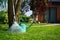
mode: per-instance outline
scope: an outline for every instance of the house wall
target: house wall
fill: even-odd
[[[42,14],[38,14],[38,21],[43,22],[44,22],[44,15]]]
[[[56,7],[57,9],[57,23],[60,23],[60,5],[52,4],[53,3],[48,3],[48,7]],[[42,22],[46,21],[44,19],[45,17],[43,12],[42,15],[39,11],[38,16],[38,21]]]
[[[37,12],[36,12],[38,16],[38,22],[44,22],[44,13],[39,11]]]
[[[35,19],[33,19],[37,22],[44,22],[44,15],[43,14],[45,13],[41,13],[40,10],[36,9],[35,12]]]
[[[48,2],[48,7],[56,7],[57,9],[57,22],[60,23],[60,5],[56,5],[49,3]]]
[[[60,24],[60,6],[58,6],[57,11],[57,22],[59,22]]]

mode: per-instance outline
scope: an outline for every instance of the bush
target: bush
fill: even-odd
[[[25,17],[20,17],[20,22],[29,22],[29,18]]]
[[[29,22],[30,17],[26,17],[21,11],[20,13],[19,16],[20,14],[19,18],[20,22]]]
[[[8,17],[7,12],[1,11],[0,14],[0,23],[8,23]]]

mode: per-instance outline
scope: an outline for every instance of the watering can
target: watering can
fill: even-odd
[[[23,7],[22,11],[26,17],[30,17],[32,15],[33,11],[31,9],[30,11],[30,6],[29,5],[25,5],[27,6]],[[30,30],[28,29],[32,26],[33,22],[27,27],[25,24],[19,24],[20,26],[23,30],[23,32],[27,32],[25,31]]]
[[[23,30],[23,32],[26,32],[26,25],[24,24],[19,24],[20,26]]]
[[[23,33],[24,32],[28,31],[34,22],[32,22],[28,27],[24,24],[19,24],[22,29],[23,29]]]
[[[12,19],[14,19],[13,23],[10,28],[9,31],[12,32],[27,32],[25,31],[31,27],[33,23],[30,24],[28,28],[27,29],[25,24],[18,24],[16,21],[16,19],[15,14],[16,16],[15,12],[14,3],[13,5],[13,10],[14,18]],[[26,16],[28,16],[28,17],[32,15],[32,11],[30,9],[29,5],[28,5],[24,7],[23,12],[24,12]],[[26,8],[27,6],[28,8],[29,9]],[[28,14],[29,14],[30,15],[28,15]]]

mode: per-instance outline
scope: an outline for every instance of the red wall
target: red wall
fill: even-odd
[[[60,24],[60,6],[58,6],[57,9],[57,22],[59,22]]]
[[[44,15],[40,14],[38,15],[38,19],[40,22],[44,22]]]

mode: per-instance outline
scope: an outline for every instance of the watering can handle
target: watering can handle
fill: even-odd
[[[26,28],[27,32],[33,24],[35,22],[33,22]]]

